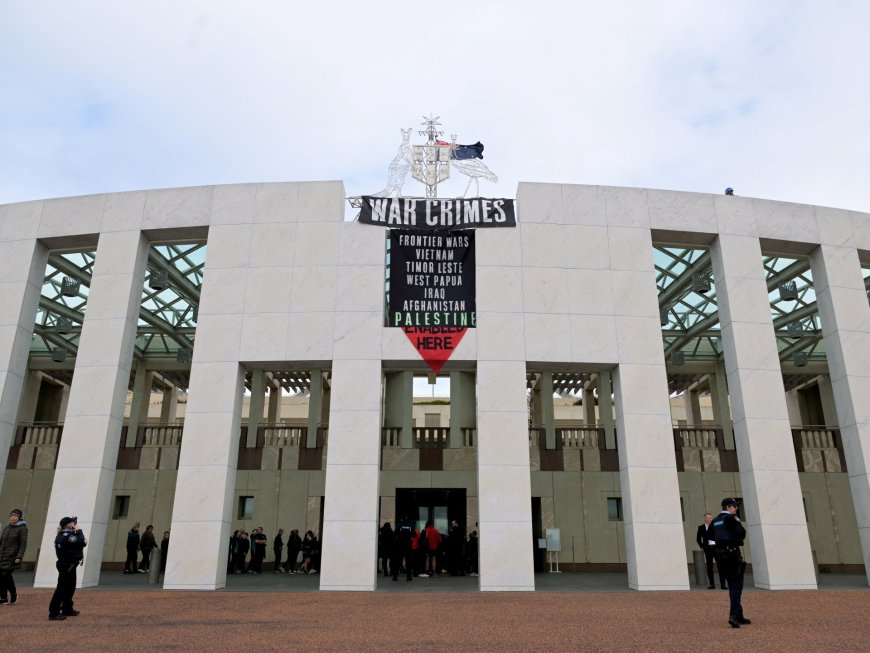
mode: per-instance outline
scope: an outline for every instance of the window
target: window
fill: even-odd
[[[120,519],[128,517],[130,502],[130,495],[120,495],[115,497],[113,512],[113,519]]]
[[[622,504],[621,498],[615,497],[607,497],[608,519],[610,521],[623,521]]]
[[[238,504],[238,519],[243,520],[249,520],[253,518],[254,500],[254,496],[240,496]]]

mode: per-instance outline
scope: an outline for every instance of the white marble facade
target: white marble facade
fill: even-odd
[[[860,265],[870,266],[870,216],[854,212],[744,198],[630,188],[524,183],[517,188],[518,228],[480,230],[477,243],[478,329],[468,333],[450,360],[453,368],[477,370],[477,470],[481,590],[526,591],[535,589],[531,550],[503,543],[531,541],[531,488],[525,389],[527,367],[556,365],[613,371],[629,585],[638,591],[689,587],[651,248],[653,242],[690,243],[711,247],[720,302],[725,359],[756,580],[768,589],[815,587],[806,528],[761,265],[761,251],[786,251],[810,256],[815,275],[837,413],[842,428],[865,567],[870,570],[870,315]],[[381,369],[419,363],[417,355],[401,331],[382,327],[384,232],[376,227],[344,222],[344,187],[339,181],[215,186],[98,195],[0,206],[0,472],[4,472],[23,387],[36,307],[48,250],[95,244],[97,260],[42,545],[44,551],[62,513],[76,513],[91,537],[82,584],[97,584],[141,288],[149,241],[207,237],[208,248],[171,528],[173,542],[164,587],[208,590],[224,587],[226,550],[230,530],[244,370],[288,362],[333,371],[326,466],[321,589],[374,590],[376,581],[375,557],[380,495]],[[51,585],[53,562],[44,555],[37,570],[37,585]]]

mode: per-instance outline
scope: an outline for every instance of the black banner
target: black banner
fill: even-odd
[[[366,224],[422,230],[466,229],[516,226],[516,216],[514,200],[478,198],[464,199],[439,199],[362,197],[359,221]]]
[[[390,282],[387,327],[476,327],[475,277],[475,231],[446,231],[422,233],[418,231],[390,229]]]

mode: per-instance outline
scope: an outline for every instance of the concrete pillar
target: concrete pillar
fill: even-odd
[[[604,431],[605,443],[607,449],[612,449],[616,448],[616,438],[612,398],[612,376],[610,372],[603,372],[599,373],[598,401],[599,417]]]
[[[554,421],[553,384],[553,377],[552,372],[545,372],[541,374],[539,396],[541,415],[541,422],[545,430],[545,443],[546,449],[556,449],[556,437]]]
[[[713,413],[714,411],[714,420],[723,430],[724,445],[725,449],[730,450],[734,449],[733,425],[728,395],[728,391],[726,377],[727,373],[723,363],[717,361],[715,373],[708,377],[710,385]]]
[[[125,444],[126,447],[134,447],[136,443],[138,428],[147,422],[147,418],[150,405],[151,392],[154,373],[146,370],[146,362],[143,358],[136,362],[136,369],[133,386],[133,392]]]
[[[242,336],[246,301],[261,301],[246,296],[245,288],[250,270],[252,229],[250,224],[213,224],[209,232],[189,390],[172,512],[172,540],[164,578],[164,589],[215,590],[225,586],[228,548],[234,507],[245,370],[238,361],[253,359],[249,354],[241,356]],[[243,211],[232,215],[245,217]]]
[[[61,400],[59,409],[58,414],[58,422],[62,424],[65,420],[66,413],[68,408],[70,392],[70,386],[66,385],[62,385]]]
[[[400,372],[390,372],[384,375],[385,392],[384,401],[385,408],[384,419],[384,428],[401,428],[400,439],[401,448],[413,448],[413,373],[409,371]]]
[[[526,367],[524,361],[493,361],[479,360],[477,374],[478,432],[478,481],[480,589],[486,591],[534,591],[534,566],[532,552],[531,482],[526,401]],[[485,338],[484,328],[479,328],[479,339]],[[504,546],[504,542],[514,542],[516,546]]]
[[[801,399],[797,390],[791,390],[785,393],[786,407],[789,420],[789,424],[800,428],[803,424],[803,420],[801,408]]]
[[[177,387],[174,386],[164,389],[161,408],[160,422],[164,424],[170,423],[175,423],[177,419],[177,412],[179,391]]]
[[[110,515],[112,490],[132,361],[149,245],[141,231],[102,232],[99,239],[89,292],[88,309],[83,323],[75,370],[41,546],[43,553],[52,551],[59,517],[76,514],[89,542],[79,578],[80,587],[98,585],[107,525]],[[57,579],[54,556],[40,555],[34,582],[34,587],[54,587]]]
[[[323,398],[323,384],[322,371],[319,369],[311,369],[311,376],[309,402],[308,426],[306,442],[306,446],[310,448],[316,446],[317,436],[317,432],[322,422]]]
[[[831,382],[830,376],[826,375],[822,375],[818,377],[818,385],[824,418],[824,425],[831,428],[836,428],[839,423],[836,408],[836,403]]]
[[[19,406],[27,370],[27,363],[31,344],[35,318],[48,256],[47,250],[35,240],[42,202],[0,206],[0,305],[3,309],[0,313],[0,488],[4,479],[9,450],[15,436]],[[28,233],[33,234],[28,238],[23,237]]]
[[[701,413],[699,397],[697,392],[690,389],[685,389],[683,399],[685,410],[687,426],[694,427],[701,425]]]
[[[30,423],[34,421],[43,377],[40,372],[31,371],[27,374],[22,394],[17,421],[17,423]]]
[[[340,360],[334,360],[332,372],[332,408],[329,418],[329,445],[327,454],[320,590],[375,590],[377,571],[376,557],[379,498],[380,456],[380,393],[381,364],[379,359],[359,360]]]
[[[460,448],[464,446],[463,428],[476,428],[475,376],[472,372],[450,372],[450,448]]]
[[[594,393],[592,388],[585,388],[583,391],[583,405],[584,423],[587,427],[592,428],[596,426],[597,422],[596,417]]]
[[[246,443],[246,447],[251,448],[256,447],[257,441],[257,433],[263,416],[263,412],[265,395],[265,382],[263,370],[259,369],[252,370],[251,393],[248,415],[248,425]]]
[[[755,584],[765,589],[816,589],[816,582],[782,379],[782,373],[774,332],[760,244],[756,237],[720,235],[713,244],[711,253],[717,292],[722,339],[733,414],[736,444]]]
[[[276,384],[269,387],[268,412],[268,422],[271,424],[275,424],[281,421],[281,387]]]
[[[839,421],[865,569],[870,583],[870,401],[870,313],[858,253],[854,248],[823,245],[815,250],[810,258],[830,373],[830,380]]]

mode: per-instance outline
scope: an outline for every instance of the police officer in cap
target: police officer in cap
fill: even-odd
[[[60,530],[55,540],[55,549],[57,557],[58,582],[49,606],[49,619],[54,621],[63,620],[70,616],[77,616],[80,612],[73,609],[73,597],[76,587],[76,569],[83,561],[83,549],[87,544],[85,537],[77,525],[77,517],[65,517],[60,520]]]
[[[715,555],[718,566],[727,582],[730,598],[730,607],[728,623],[734,628],[750,624],[750,620],[744,617],[741,601],[744,579],[745,566],[740,549],[744,542],[746,531],[736,514],[738,509],[738,502],[733,498],[726,498],[721,501],[722,511],[712,520],[710,540],[715,547]]]

